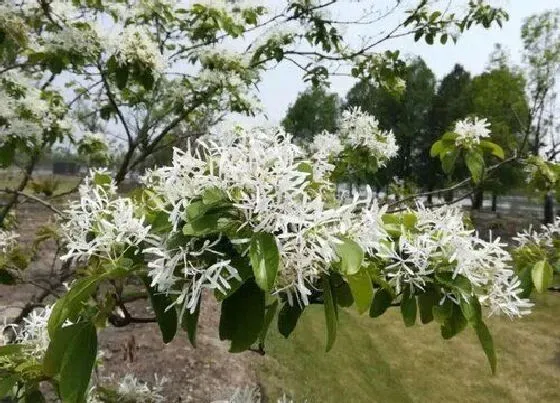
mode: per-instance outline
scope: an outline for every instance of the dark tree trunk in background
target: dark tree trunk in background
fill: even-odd
[[[484,192],[480,189],[476,189],[473,195],[472,204],[472,209],[475,210],[481,210],[481,209],[483,205],[483,200]]]
[[[497,210],[497,205],[498,195],[496,193],[492,193],[492,201],[491,210],[492,212],[496,212]]]
[[[545,196],[544,205],[544,222],[545,224],[549,224],[554,222],[554,200],[552,192],[548,192]]]

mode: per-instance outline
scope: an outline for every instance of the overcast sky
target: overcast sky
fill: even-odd
[[[522,46],[520,36],[520,29],[523,21],[527,16],[547,10],[560,7],[560,0],[494,0],[493,2],[505,7],[509,13],[510,18],[501,29],[495,24],[488,30],[480,28],[475,28],[465,33],[456,44],[449,40],[446,45],[434,45],[430,46],[423,43],[415,43],[412,37],[401,38],[388,42],[378,50],[400,50],[401,54],[420,55],[436,75],[439,80],[451,70],[455,63],[460,63],[473,74],[478,74],[484,70],[495,43],[500,43],[504,45],[514,63],[520,64]],[[273,124],[278,123],[284,116],[288,106],[296,99],[298,93],[306,88],[306,83],[302,82],[301,74],[296,68],[285,63],[272,70],[265,73],[263,81],[259,86],[260,97],[264,107],[264,116],[260,119],[264,119]],[[331,89],[344,97],[349,88],[353,85],[354,81],[350,78],[334,77],[332,81]],[[345,9],[334,10],[336,14],[341,19],[351,17],[361,10],[352,9],[346,2]],[[383,23],[388,26],[380,26],[380,31],[384,28],[391,28],[394,21],[389,20]],[[347,32],[352,36],[362,34],[358,31]]]

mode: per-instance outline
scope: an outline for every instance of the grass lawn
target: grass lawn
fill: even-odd
[[[272,326],[267,341],[267,353],[258,365],[257,373],[265,394],[272,402],[284,392],[298,402],[424,402],[560,402],[560,293],[538,297],[537,306],[529,317],[513,321],[506,318],[491,318],[487,322],[493,335],[498,358],[498,372],[494,377],[474,333],[470,328],[448,341],[442,340],[436,323],[405,328],[397,308],[376,319],[358,315],[352,308],[341,311],[337,339],[330,353],[325,353],[325,330],[322,306],[314,306],[306,310],[290,340],[285,340]]]

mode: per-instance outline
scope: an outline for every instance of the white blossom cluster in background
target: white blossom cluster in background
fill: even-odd
[[[80,199],[70,204],[66,214],[68,219],[61,223],[62,233],[67,243],[67,253],[61,257],[63,260],[74,259],[72,260],[87,259],[92,256],[102,257],[113,261],[119,258],[131,247],[136,247],[142,242],[155,242],[156,238],[150,231],[150,227],[145,224],[143,216],[137,214],[132,200],[116,196],[116,186],[114,182],[110,181],[101,185],[95,183],[98,178],[103,177],[110,180],[110,176],[106,172],[94,169],[79,187]]]
[[[455,140],[457,146],[461,146],[470,147],[470,146],[480,144],[481,139],[490,137],[491,131],[489,128],[490,125],[485,118],[481,119],[477,117],[469,118],[456,122],[455,127],[453,131],[457,136]]]
[[[11,328],[15,336],[14,343],[23,344],[25,347],[24,352],[38,360],[41,360],[47,350],[50,340],[47,325],[53,307],[48,305],[43,308],[38,308],[34,310],[27,316],[23,320],[23,322],[21,326],[9,324],[0,327],[1,335],[5,335],[5,329]],[[4,339],[4,344],[8,341]]]
[[[554,247],[553,242],[554,239],[560,240],[560,217],[556,217],[554,223],[540,225],[540,231],[535,230],[531,227],[517,234],[517,236],[513,238],[518,244],[521,247],[531,244],[536,244],[534,245],[550,248]]]
[[[13,231],[9,231],[1,229],[0,230],[0,252],[3,253],[7,253],[17,245],[17,239],[20,235]]]
[[[378,120],[374,117],[362,111],[359,107],[355,107],[343,112],[342,119],[340,125],[340,134],[344,141],[354,147],[363,146],[378,160],[378,166],[385,166],[386,162],[397,155],[398,147],[394,134],[390,131],[384,131],[380,129]]]
[[[30,79],[18,73],[12,72],[6,72],[0,79],[0,146],[11,140],[18,139],[24,141],[28,148],[40,144],[44,131],[56,128],[66,131],[70,129],[71,124],[65,117],[66,110],[64,105],[50,102],[41,97],[41,91],[34,87]]]
[[[119,64],[139,64],[157,73],[162,73],[166,66],[165,62],[151,34],[146,28],[136,25],[127,25],[122,32],[113,32],[109,38],[109,43],[108,50],[109,54],[115,56]]]
[[[167,377],[158,378],[157,374],[154,375],[154,381],[151,386],[135,377],[134,374],[128,373],[122,379],[115,381],[114,376],[104,380],[110,383],[116,383],[116,392],[118,395],[119,401],[141,403],[162,403],[166,401],[163,395],[163,385],[168,382]],[[98,388],[94,386],[89,389],[88,394],[86,399],[87,403],[100,403],[108,401],[100,397]]]

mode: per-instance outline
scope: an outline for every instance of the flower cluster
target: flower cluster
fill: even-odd
[[[541,247],[550,248],[554,247],[553,240],[560,240],[560,217],[556,217],[554,223],[546,224],[541,225],[540,230],[536,231],[532,227],[516,234],[518,235],[514,238],[520,248],[528,245],[533,245]]]
[[[364,146],[378,161],[378,166],[384,166],[388,160],[396,156],[398,151],[398,146],[394,134],[390,131],[384,131],[380,129],[378,120],[374,117],[364,112],[359,108],[352,108],[343,112],[342,119],[340,126],[340,134],[345,141],[353,147]]]
[[[491,133],[489,127],[490,125],[485,118],[481,119],[477,117],[469,118],[456,122],[455,127],[453,131],[457,136],[455,140],[457,146],[462,146],[469,147],[473,145],[480,144],[481,139],[489,137]]]
[[[31,312],[28,316],[23,319],[23,324],[20,326],[8,324],[2,328],[11,328],[15,334],[14,342],[25,346],[24,352],[29,356],[38,360],[41,360],[49,345],[50,339],[47,327],[49,318],[52,310],[52,306],[46,306],[43,308],[39,308]]]
[[[159,51],[156,43],[147,29],[136,25],[127,25],[122,32],[113,35],[110,39],[109,53],[115,56],[116,60],[120,65],[133,64],[137,64],[149,69],[153,72],[158,73],[162,73],[166,66],[163,57]]]
[[[17,244],[17,239],[19,236],[18,234],[12,231],[8,231],[1,229],[0,230],[0,253],[7,253],[14,248]]]
[[[10,72],[4,75],[0,81],[0,147],[9,141],[22,140],[28,148],[39,144],[45,132],[58,129],[66,131],[70,129],[70,124],[66,118],[66,108],[57,102],[51,102],[42,94],[40,90],[34,87],[29,79],[21,75]]]
[[[151,387],[146,383],[139,380],[131,373],[127,373],[124,377],[117,382],[117,386],[115,391],[118,396],[119,401],[133,402],[138,403],[161,403],[165,401],[165,398],[162,393],[163,391],[163,386],[168,380],[164,377],[158,379],[157,375],[154,375],[155,380]],[[100,403],[108,401],[103,397],[103,392],[98,387],[94,386],[89,391],[86,399],[87,403]],[[107,378],[107,380],[114,383],[114,377]]]
[[[71,203],[67,212],[67,219],[61,223],[62,233],[66,241],[67,252],[62,258],[63,260],[74,259],[72,260],[87,259],[92,256],[104,257],[112,261],[119,259],[130,247],[136,247],[143,242],[155,242],[155,237],[150,232],[150,227],[145,224],[143,216],[137,214],[132,199],[116,197],[116,185],[104,171],[92,171],[90,175],[79,188],[80,200]]]
[[[459,289],[459,295],[467,299],[471,294],[476,296],[490,308],[490,314],[502,312],[511,317],[527,314],[532,304],[518,295],[522,293],[519,280],[509,265],[511,258],[505,248],[507,244],[501,243],[499,239],[488,241],[481,240],[473,230],[467,228],[460,208],[447,206],[436,209],[427,209],[423,206],[419,205],[414,218],[415,224],[412,229],[403,229],[397,243],[383,244],[378,256],[391,262],[382,270],[398,292],[406,285],[413,289],[418,288],[422,290],[440,276],[448,274],[453,280],[460,276],[467,279],[470,285],[467,289]],[[448,292],[444,295],[459,303],[457,294]]]

